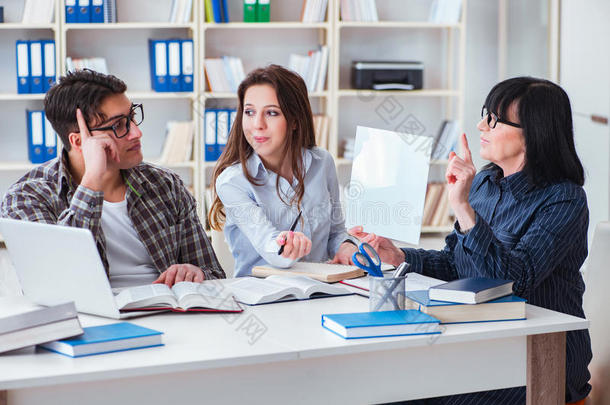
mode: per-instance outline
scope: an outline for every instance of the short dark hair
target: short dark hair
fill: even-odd
[[[76,109],[80,108],[86,121],[89,122],[93,121],[102,122],[107,118],[100,110],[100,106],[105,98],[111,95],[124,93],[128,87],[123,81],[112,75],[107,75],[87,69],[70,72],[59,78],[58,82],[46,93],[44,101],[44,109],[47,118],[60,138],[66,150],[70,151],[70,143],[68,137],[69,133],[78,131],[78,124],[76,118]]]
[[[485,101],[485,107],[496,114],[501,118],[507,119],[507,113],[512,104],[516,102],[518,118],[523,130],[525,145],[525,164],[523,170],[532,185],[546,185],[566,181],[570,181],[580,186],[584,185],[584,170],[575,148],[571,105],[566,92],[558,85],[548,80],[530,77],[516,77],[498,83],[492,88]],[[497,166],[490,164],[486,168]]]

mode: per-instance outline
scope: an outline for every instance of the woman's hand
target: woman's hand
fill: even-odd
[[[363,232],[362,226],[357,226],[348,230],[349,234],[356,237],[362,241],[360,242],[365,242],[371,245],[379,255],[382,262],[391,264],[396,266],[405,261],[405,253],[395,246],[389,239],[370,233]]]
[[[340,264],[351,265],[353,264],[352,260],[353,254],[358,251],[357,246],[349,242],[345,242],[341,244],[334,257],[329,263],[334,264]]]
[[[276,241],[279,246],[284,246],[281,256],[293,260],[297,260],[309,254],[311,250],[312,241],[301,232],[283,231],[276,239]]]
[[[476,218],[475,213],[469,203],[468,199],[471,186],[476,173],[476,169],[473,163],[470,149],[469,149],[466,135],[462,133],[461,141],[464,157],[460,158],[455,152],[451,152],[449,156],[449,163],[446,171],[446,175],[449,202],[456,215],[461,231],[465,232],[472,228],[476,223]]]

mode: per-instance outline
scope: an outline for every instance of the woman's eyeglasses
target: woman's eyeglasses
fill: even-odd
[[[487,117],[487,123],[490,128],[493,129],[495,128],[498,122],[511,126],[518,128],[522,128],[521,125],[510,121],[499,118],[495,113],[491,112],[483,105],[481,112],[481,119]]]

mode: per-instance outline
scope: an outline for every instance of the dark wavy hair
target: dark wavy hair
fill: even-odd
[[[223,204],[215,192],[215,182],[219,175],[227,168],[237,163],[241,164],[243,174],[251,184],[260,185],[248,172],[246,165],[248,159],[254,151],[244,135],[242,122],[245,92],[252,86],[265,84],[270,86],[275,90],[280,108],[286,119],[288,131],[282,161],[279,166],[281,168],[285,159],[290,159],[292,172],[296,179],[298,185],[294,195],[290,201],[285,201],[281,194],[279,186],[280,175],[276,180],[276,188],[279,198],[288,205],[295,204],[299,207],[304,194],[304,179],[305,173],[302,152],[303,147],[309,149],[315,147],[315,138],[312,113],[305,82],[299,75],[281,66],[272,64],[264,68],[260,68],[250,72],[238,88],[238,107],[235,121],[232,128],[224,151],[216,164],[211,185],[213,191],[214,199],[208,215],[208,220],[212,229],[221,230],[226,219]]]
[[[62,141],[64,147],[68,152],[71,148],[68,134],[79,131],[76,116],[76,109],[80,108],[86,121],[104,122],[107,117],[100,111],[100,107],[106,97],[116,94],[123,94],[128,88],[123,81],[112,75],[107,75],[87,69],[70,72],[59,78],[58,82],[45,94],[44,105],[45,115]]]
[[[566,181],[570,181],[580,186],[584,184],[584,170],[575,148],[571,105],[566,92],[559,86],[551,81],[530,77],[516,77],[501,82],[495,85],[488,94],[484,105],[490,112],[494,112],[498,117],[506,119],[509,108],[515,103],[519,121],[522,127],[525,144],[525,164],[522,170],[527,176],[532,185],[541,186]],[[484,167],[500,170],[498,166],[492,163]]]

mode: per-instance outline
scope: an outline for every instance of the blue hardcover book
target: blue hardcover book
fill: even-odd
[[[221,0],[212,0],[212,6],[214,22],[217,23],[222,23],[223,21],[223,17]]]
[[[430,288],[429,295],[432,300],[454,302],[468,304],[475,304],[485,302],[500,297],[512,294],[512,288],[513,282],[508,280],[478,277],[455,280],[436,286]]]
[[[227,23],[229,22],[229,11],[227,3],[227,0],[221,0],[222,12],[222,22]]]
[[[77,0],[65,0],[65,22],[68,23],[77,23],[78,21],[77,12],[77,8],[76,4]]]
[[[520,297],[514,295],[510,295],[495,299],[487,302],[474,305],[442,301],[432,300],[429,297],[428,291],[423,290],[417,291],[408,291],[406,295],[407,306],[413,309],[417,309],[438,319],[444,324],[449,323],[484,322],[515,320],[521,320],[526,319],[526,300]]]
[[[28,135],[28,157],[31,163],[36,164],[44,163],[46,160],[44,141],[44,111],[40,110],[26,110],[26,115]]]
[[[212,162],[216,160],[217,142],[217,109],[206,109],[204,115],[204,141],[205,145],[204,154],[204,158],[206,162]]]
[[[91,15],[90,22],[93,23],[104,23],[104,0],[91,0],[90,15]]]
[[[147,347],[162,346],[161,332],[126,322],[117,323],[93,327],[89,327],[83,328],[84,332],[82,335],[67,339],[46,343],[41,345],[42,348],[72,357],[78,357]]]
[[[80,23],[89,23],[91,22],[90,9],[90,1],[92,0],[77,0],[78,5],[77,10],[77,22]]]
[[[149,39],[149,58],[151,82],[151,87],[154,92],[167,92],[169,88],[168,84],[167,69],[167,44],[165,40],[159,40]]]
[[[55,67],[56,63],[55,52],[55,40],[42,40],[43,54],[43,92],[46,93],[56,80],[56,71]]]
[[[31,92],[31,88],[30,81],[31,81],[30,70],[29,41],[25,41],[17,40],[16,43],[16,53],[17,75],[17,90],[19,94],[27,94]]]
[[[334,333],[346,339],[391,336],[415,335],[430,334],[440,334],[439,324],[439,320],[431,316],[416,310],[403,310],[399,311],[387,311],[337,314],[322,314],[322,326]]]
[[[43,76],[43,58],[42,41],[29,41],[30,67],[30,93],[44,93]]]
[[[181,88],[181,40],[177,39],[167,40],[167,54],[168,76],[168,91],[173,92],[179,92]]]
[[[180,91],[185,92],[192,92],[194,88],[193,81],[194,66],[193,45],[193,39],[181,39],[181,49],[180,53],[181,59],[181,84]]]

